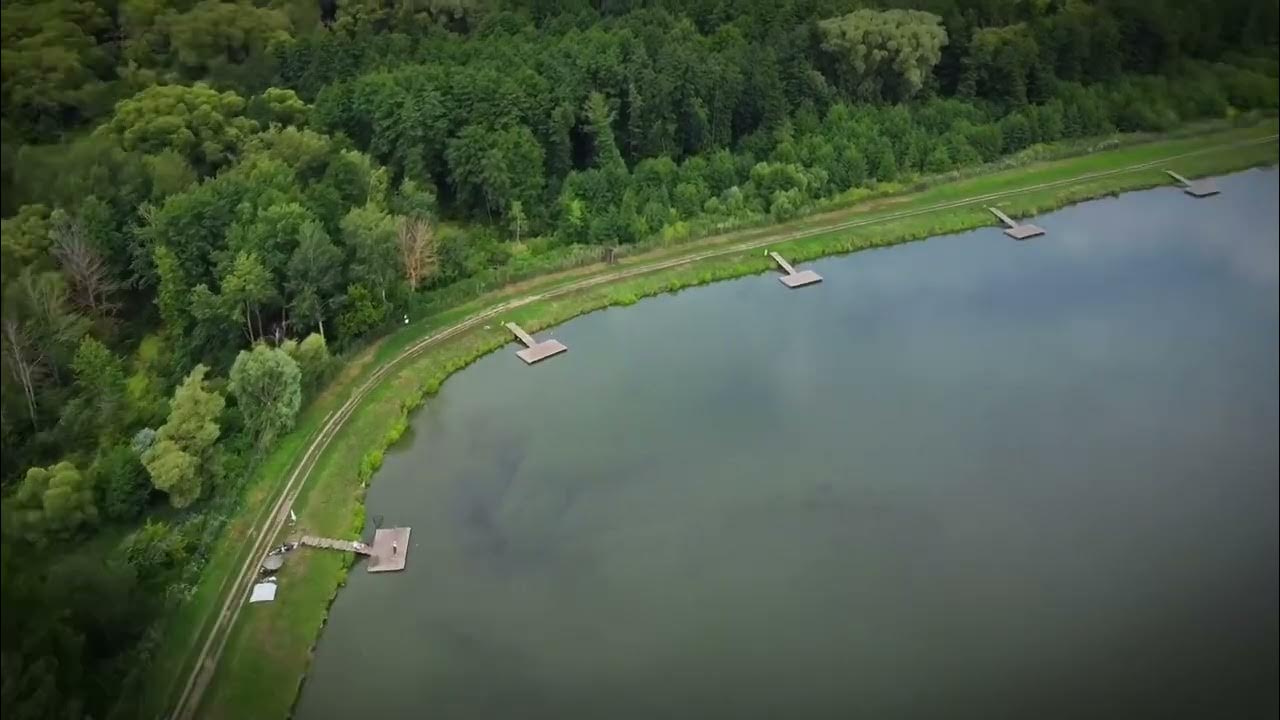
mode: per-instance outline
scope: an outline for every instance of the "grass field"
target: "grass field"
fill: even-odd
[[[532,332],[601,307],[631,303],[647,295],[767,270],[771,266],[760,249],[765,242],[797,261],[886,245],[993,224],[983,205],[996,204],[1013,216],[1031,214],[1092,197],[1169,183],[1160,165],[1078,180],[1083,175],[1106,172],[1275,134],[1276,122],[1270,119],[1261,126],[1127,146],[1092,154],[936,183],[915,194],[878,198],[775,226],[743,230],[631,256],[614,266],[595,265],[526,281],[414,322],[352,359],[340,377],[300,416],[298,426],[264,461],[252,478],[243,511],[231,521],[193,596],[168,622],[144,703],[145,717],[159,716],[178,699],[233,585],[242,567],[253,558],[257,531],[268,522],[274,502],[286,492],[286,481],[328,421],[381,368],[397,363],[362,399],[316,458],[293,504],[301,527],[314,534],[354,536],[363,520],[363,491],[385,448],[403,431],[409,413],[454,371],[510,341],[495,319],[488,331],[479,323],[406,358],[405,352],[427,337],[503,303],[524,303],[501,314],[500,320],[515,319]],[[199,705],[199,715],[218,718],[282,718],[289,713],[331,600],[343,581],[350,560],[336,553],[306,552],[296,554],[282,573],[277,602],[244,608],[230,628],[212,680]],[[1182,157],[1168,165],[1187,176],[1203,176],[1277,161],[1276,143],[1266,142]],[[944,207],[968,199],[1002,194],[992,199]]]

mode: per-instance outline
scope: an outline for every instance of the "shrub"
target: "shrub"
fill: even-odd
[[[107,518],[119,521],[130,520],[138,517],[146,505],[152,489],[149,477],[136,452],[128,445],[120,444],[110,448],[101,456],[93,467],[94,482],[102,495],[101,510]]]
[[[190,541],[183,533],[166,523],[148,521],[145,525],[128,536],[120,547],[126,561],[135,571],[141,583],[162,586],[172,573],[185,565],[190,555]]]

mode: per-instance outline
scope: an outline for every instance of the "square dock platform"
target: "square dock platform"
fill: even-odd
[[[1215,195],[1220,192],[1215,183],[1211,180],[1198,180],[1190,181],[1184,188],[1184,192],[1194,197],[1200,198]]]
[[[796,288],[820,282],[822,281],[822,276],[811,270],[805,270],[778,277],[780,281],[789,288]]]
[[[372,551],[367,564],[367,571],[371,573],[400,571],[405,568],[409,548],[410,528],[406,527],[401,528],[381,529],[376,530],[372,547]]]
[[[1004,233],[1008,236],[1017,240],[1023,240],[1046,234],[1044,229],[1032,224],[1021,224],[1005,229]]]
[[[557,340],[552,339],[539,342],[516,353],[518,357],[528,364],[533,364],[558,354],[567,350],[568,348]]]

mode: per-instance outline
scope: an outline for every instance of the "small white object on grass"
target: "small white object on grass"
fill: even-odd
[[[404,324],[409,324],[409,317],[406,313],[404,316]]]
[[[273,582],[263,582],[255,585],[249,600],[250,603],[267,602],[273,601],[276,595],[277,585]]]

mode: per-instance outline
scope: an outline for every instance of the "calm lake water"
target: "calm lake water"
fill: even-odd
[[[1198,201],[1168,187],[1085,204],[1039,217],[1048,236],[1020,244],[991,229],[811,263],[826,282],[789,292],[771,274],[718,284],[582,317],[550,332],[571,352],[529,369],[507,347],[457,375],[414,418],[412,436],[391,453],[368,493],[369,517],[414,528],[407,572],[370,576],[358,565],[336,600],[297,708],[298,718],[558,718],[1275,717],[1278,643],[1278,175],[1272,168],[1222,178],[1222,196]]]

